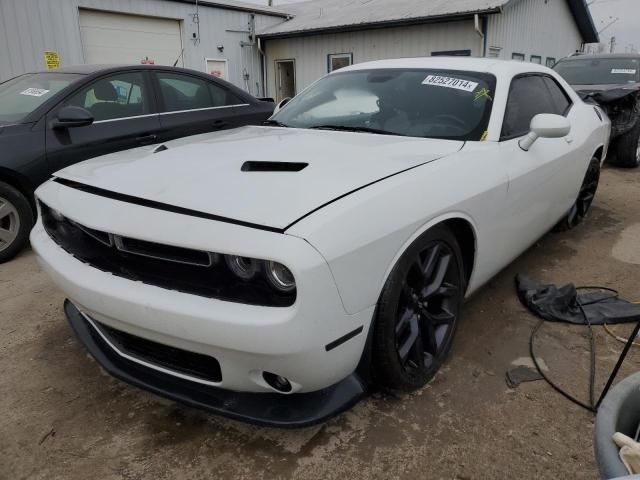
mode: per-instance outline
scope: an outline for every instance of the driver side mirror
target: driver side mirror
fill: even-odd
[[[55,129],[62,129],[87,126],[91,125],[94,121],[94,118],[90,112],[83,108],[75,106],[65,106],[58,111],[56,119],[53,120],[51,126]]]
[[[525,151],[529,151],[535,142],[540,138],[562,138],[568,136],[571,130],[571,125],[568,119],[564,116],[552,114],[539,114],[532,118],[530,126],[530,132],[519,143],[520,148]]]
[[[276,106],[273,113],[278,113],[286,104],[290,102],[292,98],[291,97],[287,97],[280,101]]]

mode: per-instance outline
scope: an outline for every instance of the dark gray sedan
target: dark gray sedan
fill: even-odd
[[[204,73],[185,69],[159,66],[105,66],[85,65],[44,72],[24,74],[0,84],[0,263],[7,261],[17,254],[25,244],[35,216],[33,193],[36,187],[57,170],[86,159],[117,151],[164,142],[179,137],[261,123],[270,117],[274,109],[273,101],[257,99],[229,83]]]

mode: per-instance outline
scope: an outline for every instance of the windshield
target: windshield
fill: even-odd
[[[7,124],[20,123],[33,111],[54,95],[82,76],[75,74],[47,73],[24,74],[0,84],[0,124]]]
[[[374,69],[343,72],[327,76],[296,97],[272,118],[272,122],[289,127],[330,129],[399,135],[403,136],[465,140],[481,140],[487,128],[491,112],[496,80],[493,75],[474,72],[414,69]]]
[[[639,81],[640,63],[638,59],[622,58],[582,58],[562,61],[555,66],[555,70],[571,85],[595,85],[635,83]]]

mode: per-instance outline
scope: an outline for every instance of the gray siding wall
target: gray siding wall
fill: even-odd
[[[328,54],[353,53],[354,63],[383,59],[428,56],[434,51],[471,50],[471,54],[475,56],[480,55],[481,49],[480,37],[475,31],[473,21],[451,22],[350,32],[278,39],[266,40],[267,74],[269,96],[276,97],[275,60],[296,59],[296,86],[297,93],[328,72]]]
[[[59,54],[63,65],[84,64],[79,25],[79,8],[85,8],[175,19],[180,20],[184,55],[184,67],[205,71],[205,58],[228,59],[229,81],[256,95],[262,95],[262,76],[260,55],[256,46],[241,47],[240,41],[249,42],[248,34],[232,32],[227,30],[247,30],[250,16],[247,12],[208,7],[200,7],[200,29],[201,41],[197,45],[190,39],[195,27],[189,14],[195,13],[195,6],[164,0],[0,0],[0,81],[28,71],[44,69],[44,50],[56,50]],[[284,19],[257,13],[255,17],[257,31],[280,22]],[[216,45],[224,45],[224,53],[219,53]],[[245,69],[249,76],[248,82],[243,75]]]
[[[488,22],[487,51],[488,56],[490,47],[502,47],[499,58],[506,59],[512,59],[512,53],[524,53],[528,62],[533,54],[541,56],[543,65],[547,58],[551,57],[557,60],[580,49],[582,42],[582,38],[566,0],[550,0],[546,2],[542,0],[512,0],[504,9],[503,13],[490,16]]]

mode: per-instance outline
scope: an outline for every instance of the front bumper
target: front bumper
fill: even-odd
[[[365,386],[356,374],[350,375],[334,385],[318,391],[291,395],[283,395],[275,393],[260,393],[234,392],[181,379],[144,366],[124,358],[114,351],[95,330],[75,306],[67,299],[64,306],[65,313],[73,331],[98,363],[113,376],[128,383],[161,396],[220,415],[254,424],[283,428],[301,428],[319,423],[351,407],[367,394]]]

